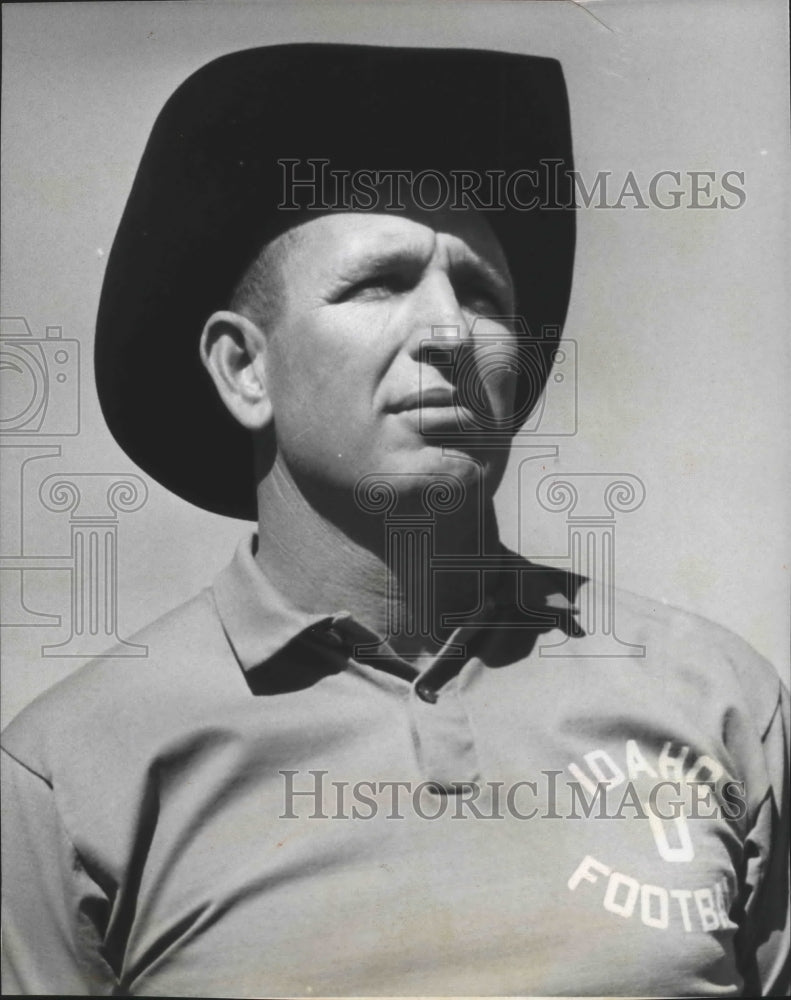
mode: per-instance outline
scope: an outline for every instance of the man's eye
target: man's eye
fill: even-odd
[[[490,314],[499,314],[507,311],[501,295],[498,291],[490,287],[482,285],[471,285],[459,292],[460,304],[464,307],[468,308],[483,315]]]
[[[341,293],[336,301],[343,302],[357,298],[371,298],[384,297],[394,294],[398,294],[408,289],[409,283],[406,276],[393,272],[387,272],[370,276],[355,283]]]

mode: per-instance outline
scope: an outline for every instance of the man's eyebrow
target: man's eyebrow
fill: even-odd
[[[393,267],[405,266],[410,267],[422,267],[430,256],[417,245],[411,246],[404,246],[387,249],[372,249],[368,251],[362,251],[355,255],[341,260],[338,269],[338,274],[341,279],[348,280],[360,276],[379,273]]]
[[[512,278],[509,270],[506,265],[498,266],[478,254],[474,254],[462,258],[452,264],[452,269],[465,275],[477,276],[482,275],[487,278],[494,284],[505,291],[511,291],[513,286]]]
[[[358,256],[351,256],[341,261],[338,268],[338,278],[345,281],[372,274],[378,274],[392,267],[419,267],[425,264],[429,256],[419,244],[411,246],[401,246],[388,249],[373,249],[361,252]],[[498,266],[476,252],[470,250],[460,257],[454,257],[451,262],[451,271],[464,277],[483,277],[491,282],[497,289],[509,294],[513,292],[513,281],[507,265]]]
[[[457,278],[463,281],[483,281],[488,284],[492,291],[503,298],[501,304],[506,310],[512,307],[515,296],[514,282],[508,267],[505,263],[499,266],[475,252],[470,252],[452,263],[451,272],[456,274]]]

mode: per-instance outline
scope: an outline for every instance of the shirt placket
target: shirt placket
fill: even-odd
[[[445,792],[455,792],[465,785],[479,781],[480,769],[474,734],[466,708],[461,695],[458,673],[443,683],[443,668],[447,670],[447,663],[439,659],[419,673],[412,685],[408,702],[411,724],[420,771],[426,781],[431,781]],[[472,665],[467,662],[465,669]]]
[[[462,696],[461,674],[470,672],[478,661],[467,652],[467,644],[478,629],[469,626],[456,629],[443,648],[420,671],[398,656],[387,643],[382,643],[382,660],[354,659],[354,644],[363,645],[376,637],[346,615],[335,617],[328,633],[344,634],[350,663],[354,665],[371,680],[396,688],[405,699],[417,765],[422,778],[449,793],[457,792],[461,786],[478,781],[480,770],[473,729]],[[466,652],[461,658],[458,653],[460,647]],[[328,637],[331,643],[338,640]]]

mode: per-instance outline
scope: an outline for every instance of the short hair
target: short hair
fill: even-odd
[[[287,297],[285,267],[290,247],[298,240],[298,227],[305,217],[300,212],[295,224],[269,239],[265,239],[261,248],[243,273],[233,290],[229,304],[230,310],[239,313],[258,325],[265,326],[277,321]]]

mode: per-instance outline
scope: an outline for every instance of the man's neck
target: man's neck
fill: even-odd
[[[490,552],[499,546],[491,503],[486,504],[484,533],[478,503],[468,503],[455,513],[436,516],[428,534],[414,529],[414,519],[393,530],[392,521],[389,540],[385,515],[361,512],[350,497],[318,511],[318,504],[310,503],[285,469],[276,462],[258,487],[259,537],[256,559],[264,573],[285,597],[305,611],[333,613],[343,609],[382,638],[387,636],[396,653],[412,662],[436,653],[453,629],[440,627],[443,614],[473,609],[479,596],[475,573],[444,572],[433,578],[443,584],[437,587],[429,573],[428,558],[432,551],[449,556],[478,555],[486,534]],[[403,626],[415,616],[427,611],[432,629]],[[415,580],[429,581],[427,590],[416,589]],[[393,556],[397,549],[405,556],[400,562]],[[344,511],[345,521],[333,513],[338,510]]]

